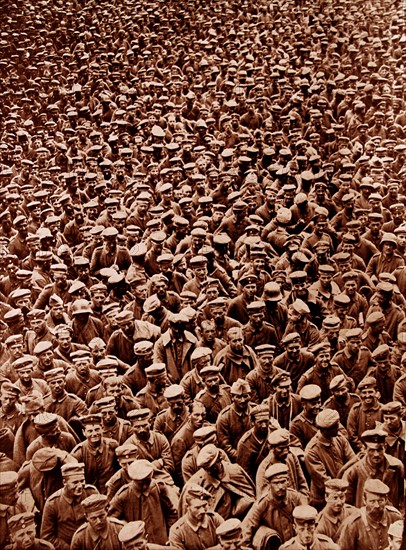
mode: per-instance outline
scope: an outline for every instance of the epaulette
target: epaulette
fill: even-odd
[[[368,347],[366,346],[362,346],[361,344],[360,349],[370,351]]]
[[[242,435],[240,439],[239,443],[243,443],[253,434],[249,432],[251,431],[248,431]]]
[[[351,407],[354,408],[359,408],[361,406],[361,402],[357,402]]]
[[[82,524],[77,530],[76,533],[78,533],[86,529],[89,524],[87,523]]]
[[[389,511],[394,512],[400,513],[398,509],[395,507],[391,505],[387,505],[386,504],[385,509]]]
[[[52,283],[50,283],[48,284],[43,287],[43,290],[45,290],[53,287],[55,285]]]
[[[136,397],[140,396],[141,395],[145,395],[145,394],[147,390],[147,388],[145,387],[141,389],[136,395]],[[123,395],[122,397],[124,397]]]
[[[59,490],[51,495],[47,498],[47,502],[50,502],[59,498],[62,494],[62,489]]]
[[[112,523],[114,523],[118,525],[124,526],[125,524],[125,523],[117,518],[113,517],[109,517],[109,521]]]
[[[221,415],[222,417],[223,415],[230,410],[231,406],[231,404],[227,406],[221,410],[218,416],[219,419]]]
[[[201,390],[200,391],[196,396],[195,399],[197,399],[203,396],[204,394],[205,396],[206,390],[205,388]]]
[[[321,540],[326,542],[330,542],[331,540],[331,538],[324,534],[317,533],[317,538]]]
[[[159,415],[160,417],[163,413],[167,412],[168,409],[166,409],[159,411],[156,415],[156,419]]]

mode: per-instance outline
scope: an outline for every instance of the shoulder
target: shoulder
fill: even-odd
[[[360,408],[361,406],[361,402],[357,402],[352,406],[352,410],[355,410]]]
[[[118,526],[122,527],[126,524],[124,522],[114,517],[109,517],[109,521],[110,523]]]
[[[219,413],[218,418],[223,417],[228,413],[229,413],[231,409],[231,405],[229,405],[224,408],[223,408],[221,412]]]
[[[74,535],[75,537],[79,535],[81,533],[86,530],[89,524],[88,523],[84,523],[77,529]]]
[[[163,410],[158,412],[156,416],[156,418],[164,416],[168,415],[167,414],[169,409],[165,409]]]
[[[239,444],[242,444],[246,442],[250,439],[251,439],[252,435],[253,432],[250,429],[249,431],[242,435],[242,437],[240,439]]]
[[[62,489],[60,489],[54,493],[47,498],[46,504],[54,502],[52,503],[54,503],[60,499],[62,495]]]

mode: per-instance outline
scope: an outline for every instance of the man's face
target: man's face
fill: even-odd
[[[259,310],[261,311],[257,311],[250,314],[250,322],[253,327],[258,329],[261,328],[264,322],[265,318],[265,311],[263,310]]]
[[[130,321],[120,323],[120,328],[125,335],[129,337],[132,337],[134,333],[134,321],[132,320],[128,320]]]
[[[401,418],[399,415],[395,414],[388,414],[384,413],[383,416],[383,420],[384,424],[388,430],[394,433],[395,433],[401,428],[402,424]]]
[[[225,314],[226,316],[226,311],[225,307],[221,306],[217,306],[215,307],[211,307],[210,311],[213,318],[216,324],[217,325],[221,324],[224,322]]]
[[[370,406],[374,404],[376,399],[376,393],[377,393],[375,388],[362,388],[360,392],[360,397],[363,403],[366,405]]]
[[[248,392],[243,391],[242,393],[232,395],[232,399],[235,406],[238,411],[246,411],[248,407],[250,395],[250,393]]]
[[[275,394],[276,400],[280,403],[289,401],[291,390],[291,383],[288,379],[288,381],[281,382],[275,389]]]
[[[184,398],[181,396],[175,398],[169,399],[168,400],[169,405],[174,414],[178,416],[181,415],[184,410],[185,405],[184,402]]]
[[[28,365],[18,370],[18,376],[24,385],[29,385],[31,382],[32,375],[33,371],[33,369],[32,365]]]
[[[266,438],[268,434],[268,430],[269,418],[263,417],[256,417],[254,420],[254,430],[256,434],[260,439],[264,439]]]
[[[86,513],[86,518],[91,527],[96,533],[100,533],[104,532],[107,528],[108,524],[107,517],[107,510],[103,509],[98,511]]]
[[[235,352],[241,354],[243,350],[244,346],[244,341],[242,332],[238,332],[238,333],[231,335],[229,339],[230,348]]]
[[[122,394],[122,385],[120,382],[116,381],[112,381],[105,384],[106,391],[106,395],[109,396],[113,396],[116,400],[117,403],[119,401]]]
[[[23,353],[23,344],[19,342],[14,342],[16,343],[12,343],[8,348],[9,351],[12,358],[16,359],[22,357]]]
[[[220,384],[220,378],[218,374],[212,374],[205,377],[204,381],[209,393],[216,394],[218,393]]]
[[[52,318],[57,321],[63,319],[64,309],[62,305],[54,305],[56,306],[52,306],[50,311],[51,313]]]
[[[263,355],[259,355],[259,358],[258,356],[260,366],[263,371],[263,372],[268,373],[272,372],[274,357],[275,356],[271,353],[267,353]]]
[[[188,506],[188,512],[191,517],[196,523],[200,523],[203,521],[208,509],[208,501],[203,501],[199,499],[192,499]]]
[[[17,397],[13,394],[10,392],[5,391],[1,391],[0,398],[1,405],[3,412],[8,413],[6,412],[13,411],[14,409],[17,401]]]
[[[296,533],[300,543],[306,548],[310,548],[314,541],[315,535],[316,524],[315,520],[305,521],[301,521],[295,520],[294,524]]]
[[[279,475],[271,478],[269,482],[271,492],[272,496],[278,500],[282,500],[286,497],[288,485],[288,477],[285,475]]]
[[[249,299],[250,298],[254,297],[257,291],[257,288],[255,283],[250,283],[246,285],[245,286],[243,290],[244,296]]]
[[[107,426],[114,426],[116,422],[117,418],[117,413],[116,408],[114,406],[110,407],[102,408],[101,413],[103,421],[103,424]]]
[[[71,347],[71,337],[69,333],[62,333],[57,336],[58,346],[64,351],[69,351]]]
[[[89,375],[90,371],[90,360],[86,358],[75,361],[74,366],[76,371],[79,375],[83,377],[87,377]]]
[[[384,513],[386,504],[387,504],[387,500],[386,496],[382,495],[365,492],[364,495],[364,503],[366,510],[367,515],[370,516],[373,520],[378,521],[381,519]]]
[[[304,411],[306,412],[307,416],[312,417],[316,417],[319,412],[320,412],[321,408],[321,397],[306,401],[303,404]]]
[[[300,353],[300,346],[299,342],[292,342],[287,345],[286,350],[287,355],[290,360],[297,361],[299,357]]]
[[[63,480],[65,490],[67,494],[70,498],[78,498],[82,495],[85,485],[85,478],[81,476],[75,477],[70,477]]]
[[[367,445],[366,453],[368,461],[373,465],[378,466],[382,464],[384,460],[385,454],[385,444],[379,443],[371,444]]]
[[[146,441],[149,439],[150,433],[150,426],[148,418],[147,420],[137,420],[133,425],[133,429],[136,436],[142,441]]]
[[[52,365],[53,353],[52,349],[49,349],[40,354],[38,358],[41,365],[46,369]]]
[[[350,297],[355,295],[357,290],[357,285],[355,281],[353,280],[346,280],[344,284],[344,289],[347,295],[350,296]]]
[[[101,444],[102,438],[102,428],[101,424],[86,424],[83,430],[84,435],[89,442],[90,443],[94,446],[98,446]]]
[[[51,391],[51,394],[55,397],[61,396],[64,392],[66,383],[65,382],[65,378],[63,377],[59,377],[59,378],[52,380],[48,381],[48,385]]]
[[[137,285],[136,287],[132,287],[132,291],[134,295],[139,301],[143,302],[147,299],[148,295],[148,289],[147,285]]]
[[[316,361],[317,366],[322,369],[328,369],[328,368],[330,364],[331,355],[329,351],[323,351],[318,354]]]
[[[33,526],[28,526],[13,533],[11,535],[12,540],[15,546],[16,550],[30,550],[35,547],[35,538],[36,534],[35,525],[31,525]]]
[[[352,338],[348,340],[347,345],[348,350],[351,355],[355,355],[359,351],[361,344],[361,339],[359,338]]]
[[[345,492],[335,491],[330,491],[326,490],[326,501],[334,514],[340,514],[344,506],[346,497]]]
[[[203,426],[206,416],[205,407],[195,403],[195,404],[192,411],[190,415],[190,419],[195,429],[195,430]]]

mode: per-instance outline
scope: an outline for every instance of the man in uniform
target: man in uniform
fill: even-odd
[[[145,521],[148,539],[151,543],[164,544],[167,542],[169,529],[178,519],[177,511],[174,507],[171,499],[164,485],[158,486],[157,482],[153,479],[154,466],[147,460],[135,460],[128,468],[128,474],[132,481],[128,484],[122,487],[110,502],[109,515],[117,518],[121,518],[127,522],[140,520]]]
[[[329,387],[332,394],[323,405],[323,408],[327,408],[335,410],[339,413],[341,424],[345,427],[347,427],[347,421],[350,410],[355,403],[359,403],[360,398],[357,394],[349,392],[348,381],[347,377],[340,373],[331,380]]]
[[[91,548],[97,548],[97,550],[121,550],[121,546],[118,535],[125,524],[118,519],[108,517],[107,512],[108,501],[106,495],[94,494],[81,501],[87,522],[80,526],[73,536],[70,548],[73,550],[87,550]]]
[[[356,508],[350,505],[345,503],[346,493],[348,486],[348,481],[341,479],[328,479],[325,483],[325,498],[326,504],[319,514],[317,522],[316,532],[330,537],[333,541],[337,542],[341,531],[341,527],[345,519],[356,512]]]
[[[234,327],[229,329],[227,333],[228,345],[216,355],[214,362],[215,365],[221,368],[223,376],[227,383],[231,385],[239,378],[245,379],[246,375],[257,366],[258,362],[255,354],[251,348],[244,343],[244,337],[242,329],[238,327]]]
[[[42,539],[36,538],[36,534],[35,515],[31,512],[24,512],[10,517],[7,522],[10,535],[11,543],[10,550],[55,550],[55,547],[50,543]]]
[[[367,430],[362,434],[361,439],[366,449],[365,455],[352,465],[344,472],[343,478],[347,480],[349,484],[347,492],[347,502],[361,508],[363,501],[363,488],[369,478],[382,481],[390,488],[387,497],[390,503],[398,508],[403,501],[404,495],[404,466],[401,461],[387,454],[386,453],[386,432],[379,427],[372,430]]]
[[[231,405],[232,400],[231,399],[229,386],[225,384],[221,384],[220,371],[222,370],[217,366],[208,366],[203,368],[200,372],[204,385],[204,388],[196,396],[196,400],[201,402],[206,407],[206,418],[208,422],[215,423],[219,414],[226,406]]]
[[[238,443],[243,435],[252,428],[251,415],[251,409],[249,402],[251,391],[249,384],[245,380],[239,379],[232,384],[230,392],[232,400],[232,404],[224,408],[220,413],[217,419],[216,424],[217,434],[219,446],[224,450],[232,461],[235,462],[237,458],[237,449]]]
[[[267,440],[269,431],[269,407],[265,403],[252,408],[250,412],[251,420],[253,427],[244,433],[240,439],[237,446],[237,452],[236,461],[250,476],[253,482],[255,482],[258,467],[268,454],[269,450],[269,445]]]
[[[119,468],[115,453],[118,443],[114,439],[110,439],[103,436],[102,425],[102,418],[101,414],[93,414],[84,416],[79,419],[83,429],[83,434],[87,440],[80,443],[72,450],[71,455],[79,461],[85,464],[85,476],[87,481],[93,485],[103,494],[107,493],[106,483],[110,478]]]
[[[18,474],[14,471],[2,471],[0,474],[0,548],[6,548],[10,538],[11,533],[7,522],[10,517],[26,512],[27,508],[18,494]]]
[[[86,485],[85,480],[85,464],[76,462],[66,464],[61,467],[61,471],[63,480],[63,488],[59,490],[48,498],[45,505],[42,517],[41,530],[41,537],[54,545],[56,549],[63,550],[69,550],[72,538],[77,529],[85,522],[85,515],[82,503],[84,499],[93,494],[97,493],[97,489],[91,485]]]
[[[102,419],[102,427],[103,437],[115,440],[121,446],[132,434],[132,427],[131,422],[118,417],[117,412],[117,406],[115,398],[112,396],[106,396],[94,402],[94,406],[101,415]]]
[[[154,430],[164,435],[170,444],[173,438],[186,423],[189,415],[185,404],[184,391],[183,386],[175,384],[166,388],[163,395],[166,400],[167,400],[169,407],[159,412],[155,418],[154,425]]]
[[[362,448],[360,437],[364,431],[374,429],[377,422],[382,422],[382,406],[379,401],[379,395],[376,388],[376,378],[367,375],[359,384],[357,389],[360,395],[361,401],[354,404],[349,413],[347,423],[347,428],[349,436],[349,440],[354,449],[358,451]]]
[[[45,372],[45,378],[50,390],[50,394],[44,399],[44,403],[46,411],[60,415],[68,422],[72,422],[72,419],[77,419],[78,417],[86,415],[88,411],[85,403],[77,396],[66,391],[66,377],[63,368],[56,368]]]
[[[387,433],[386,440],[386,453],[400,460],[404,464],[406,464],[406,422],[402,420],[404,413],[404,409],[402,405],[399,401],[392,401],[382,406],[383,423],[382,426],[383,430]]]
[[[225,519],[232,517],[243,517],[247,510],[251,507],[255,500],[255,492],[253,484],[248,475],[238,464],[233,464],[225,461],[220,449],[211,443],[203,447],[200,451],[197,458],[197,464],[198,470],[189,480],[185,485],[181,494],[180,505],[180,512],[184,513],[186,506],[185,496],[191,484],[196,484],[202,486],[211,494],[210,507],[215,510]]]
[[[161,545],[155,544],[151,545],[147,543],[148,537],[145,522],[140,520],[127,522],[118,535],[122,550],[171,550],[171,548],[166,545]]]
[[[185,392],[185,398],[187,402],[192,401],[196,396],[204,387],[203,381],[200,375],[200,371],[205,367],[210,365],[212,362],[212,349],[203,346],[202,347],[198,347],[191,353],[191,370],[183,376],[180,383],[183,387]]]
[[[303,449],[316,433],[317,431],[315,420],[321,409],[321,389],[318,385],[310,384],[305,386],[300,390],[299,394],[303,408],[303,411],[294,418],[290,425],[290,432],[299,439]]]
[[[187,509],[186,513],[171,527],[169,535],[169,544],[182,550],[205,550],[215,545],[218,539],[216,532],[217,527],[223,523],[223,518],[217,513],[208,509],[208,504],[211,497],[210,493],[200,486],[190,483],[185,498]]]
[[[255,347],[255,352],[257,356],[259,365],[247,374],[246,379],[251,388],[251,396],[250,398],[252,402],[259,404],[273,393],[272,380],[275,375],[281,372],[281,369],[274,367],[274,360],[276,347],[268,343]]]
[[[340,550],[341,547],[334,543],[332,539],[323,534],[319,534],[316,532],[317,520],[317,510],[311,506],[305,505],[300,505],[293,510],[294,526],[296,535],[280,547],[280,550],[301,550],[305,549],[318,550]]]
[[[310,477],[310,501],[312,505],[319,509],[325,504],[325,484],[328,479],[333,478],[337,478],[343,466],[353,459],[356,456],[345,436],[339,434],[340,418],[337,411],[330,409],[324,409],[317,416],[315,422],[318,430],[316,434],[307,445],[305,451],[305,463],[307,471]]]
[[[389,542],[388,535],[389,526],[396,521],[401,519],[401,513],[395,508],[388,505],[388,495],[390,491],[389,487],[379,479],[366,479],[362,492],[363,496],[362,506],[354,514],[347,518],[343,524],[339,540],[339,546],[341,550],[378,550],[385,549]]]
[[[260,550],[263,548],[268,548],[268,540],[269,536],[274,536],[276,532],[282,542],[289,540],[294,534],[292,513],[294,508],[302,504],[307,504],[307,499],[300,493],[293,489],[289,488],[289,470],[287,465],[282,463],[276,463],[268,467],[265,472],[265,476],[268,481],[268,490],[264,492],[251,508],[243,521],[244,540],[248,543],[252,543],[254,550]]]

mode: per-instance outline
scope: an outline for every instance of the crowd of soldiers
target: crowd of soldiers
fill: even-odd
[[[406,43],[404,11],[401,0],[277,0],[193,1],[1,0],[0,51],[0,549],[21,550],[215,550],[400,550],[404,529],[406,433]]]

